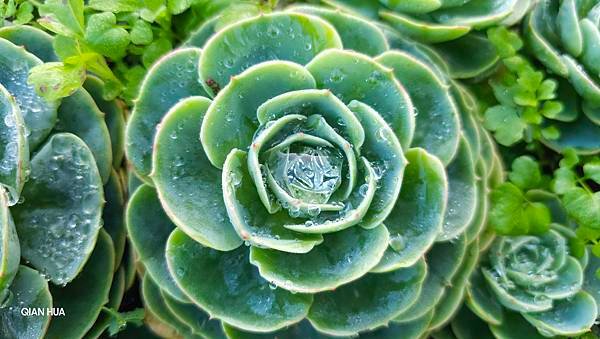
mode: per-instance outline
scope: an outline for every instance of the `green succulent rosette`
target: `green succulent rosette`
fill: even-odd
[[[351,336],[417,338],[447,323],[463,301],[466,283],[482,249],[488,246],[494,234],[483,232],[487,211],[487,189],[502,181],[502,168],[489,135],[479,125],[476,102],[469,92],[432,63],[426,63],[408,52],[392,50],[382,28],[358,16],[324,7],[295,7],[232,21],[221,14],[206,23],[183,46],[160,59],[147,74],[127,127],[126,152],[138,179],[132,177],[132,186],[138,186],[127,208],[127,225],[131,241],[144,268],[142,290],[151,328],[163,335],[244,338],[251,336],[304,337]]]
[[[59,102],[45,101],[28,82],[28,75],[31,68],[42,65],[51,67],[56,59],[52,47],[53,37],[34,27],[9,25],[0,29],[0,292],[0,338],[82,338],[94,324],[110,295],[111,307],[118,307],[125,286],[117,282],[124,273],[120,269],[126,238],[123,214],[125,197],[118,172],[124,152],[113,152],[113,145],[118,148],[124,137],[124,120],[120,108],[113,102],[107,102],[100,99],[102,83],[91,75],[86,81],[86,89],[81,89]],[[25,316],[20,312],[24,309],[43,309],[45,313]],[[64,315],[53,317],[45,309],[53,307],[55,316],[64,310]]]
[[[556,138],[547,138],[543,141],[550,147],[558,151],[562,151],[567,148],[574,148],[581,154],[594,154],[600,151],[599,139],[600,133],[600,69],[597,61],[600,54],[600,1],[557,1],[543,0],[536,5],[523,22],[523,29],[526,46],[534,57],[546,67],[548,71],[562,78],[558,83],[557,97],[565,107],[555,116],[549,117],[555,120],[548,124],[560,132]]]
[[[579,257],[575,257],[569,250],[569,242],[576,238],[574,231],[569,227],[553,224],[550,230],[540,235],[502,236],[496,238],[487,254],[482,259],[481,267],[471,276],[465,304],[445,332],[449,332],[459,339],[472,337],[473,333],[477,333],[483,338],[516,338],[575,337],[590,331],[596,320],[598,313],[598,281],[596,273],[599,264],[597,257],[589,255],[587,250]]]

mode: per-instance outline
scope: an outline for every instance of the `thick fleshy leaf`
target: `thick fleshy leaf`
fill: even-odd
[[[105,231],[101,229],[95,248],[85,266],[78,276],[65,287],[51,286],[51,292],[53,299],[53,307],[63,307],[66,316],[53,317],[45,337],[53,339],[70,338],[80,338],[91,328],[101,311],[103,305],[107,302],[114,271],[114,253],[112,241]]]
[[[495,338],[491,332],[486,322],[483,321],[479,318],[464,305],[463,306],[451,322],[451,326],[452,330],[459,339],[493,339]]]
[[[316,87],[315,81],[310,73],[301,65],[285,61],[270,61],[256,65],[233,77],[230,82],[216,97],[208,109],[202,123],[200,135],[204,149],[209,159],[214,166],[221,168],[227,155],[233,148],[246,149],[252,142],[253,136],[259,125],[257,117],[257,108],[266,101],[281,94],[297,90],[312,89]]]
[[[148,72],[141,86],[138,99],[128,122],[126,134],[126,152],[129,160],[133,165],[137,173],[142,179],[146,180],[151,171],[151,160],[156,127],[171,107],[183,98],[196,95],[206,95],[198,81],[198,59],[200,55],[200,50],[195,48],[183,48],[170,53],[158,60]]]
[[[583,42],[583,47],[582,54],[580,57],[581,62],[594,74],[600,75],[600,65],[596,62],[600,57],[600,27],[594,25],[592,21],[588,19],[583,19],[580,23],[581,27]]]
[[[466,229],[465,234],[468,243],[475,241],[485,229],[487,222],[488,207],[489,203],[488,194],[488,183],[485,176],[486,168],[481,160],[476,163],[476,170],[477,202],[475,214]]]
[[[435,10],[439,9],[442,5],[443,1],[439,0],[379,0],[379,2],[392,9],[399,12],[415,14],[421,14],[428,13]]]
[[[374,272],[383,272],[402,267],[412,266],[430,248],[441,231],[446,202],[448,187],[443,165],[439,160],[422,149],[414,148],[406,152],[408,164],[406,168],[399,197],[391,213],[385,221],[387,227],[390,233],[390,244],[379,264],[374,268]]]
[[[587,332],[594,324],[597,314],[597,306],[593,297],[587,293],[582,291],[576,294],[573,298],[560,300],[555,301],[551,310],[537,313],[524,313],[523,315],[527,321],[537,328],[542,333],[560,336],[575,336]]]
[[[205,339],[211,339],[224,338],[221,322],[215,319],[211,319],[207,313],[192,303],[183,303],[173,298],[163,289],[161,291],[161,295],[165,304],[170,312],[180,321],[190,327],[193,333]]]
[[[435,305],[441,300],[445,293],[445,289],[450,286],[454,277],[457,273],[466,254],[467,246],[465,237],[460,237],[457,241],[449,242],[436,243],[426,255],[425,259],[428,264],[428,272],[418,299],[414,304],[396,317],[394,321],[404,322],[413,320],[423,316],[434,308]]]
[[[11,208],[21,246],[22,256],[49,278],[54,283],[65,284],[73,279],[81,269],[94,248],[101,222],[101,216],[104,199],[101,179],[91,152],[82,140],[72,134],[62,133],[53,135],[36,154],[31,161],[30,179],[24,189],[22,195],[24,202]]]
[[[377,112],[369,106],[358,101],[352,101],[348,106],[355,114],[361,123],[365,131],[365,141],[361,149],[361,154],[373,164],[379,176],[378,181],[379,187],[376,191],[367,213],[363,218],[361,222],[361,226],[368,228],[377,226],[385,220],[393,209],[402,185],[404,172],[407,162],[402,151],[402,147],[395,135],[393,130],[389,126]]]
[[[375,274],[371,273],[358,280],[340,287],[333,291],[316,294],[308,318],[315,328],[322,332],[332,335],[351,335],[360,331],[371,330],[386,324],[395,317],[413,304],[417,300],[426,275],[427,267],[424,260],[420,260],[413,266],[396,270],[388,273]]]
[[[15,99],[19,107],[26,126],[26,133],[30,151],[33,152],[44,140],[49,134],[56,121],[57,102],[48,102],[37,94],[33,86],[28,84],[28,77],[30,69],[34,67],[42,64],[42,61],[33,55],[25,51],[25,49],[17,46],[7,40],[0,38],[0,82]]]
[[[322,51],[329,48],[342,48],[342,42],[335,29],[325,21],[317,17],[301,14],[284,12],[284,13],[267,14],[240,21],[229,26],[214,35],[206,44],[200,60],[199,70],[202,82],[207,92],[214,96],[229,83],[231,77],[258,63],[271,60],[285,60],[302,64],[306,64]]]
[[[264,332],[276,330],[297,322],[306,316],[313,297],[305,294],[293,294],[281,288],[271,289],[268,282],[259,276],[258,270],[248,262],[248,249],[243,246],[229,252],[220,252],[202,246],[179,230],[175,230],[171,235],[168,241],[166,255],[170,271],[174,272],[174,277],[177,283],[190,298],[195,303],[214,317],[241,329],[258,332]]]
[[[247,154],[234,148],[229,155],[224,165],[222,180],[223,194],[225,201],[225,205],[229,218],[240,238],[252,245],[293,253],[306,253],[324,240],[320,234],[302,234],[286,229],[284,225],[297,224],[298,220],[290,217],[287,211],[281,210],[273,214],[268,213],[259,198],[247,167]]]
[[[146,310],[180,335],[188,338],[191,334],[192,329],[186,324],[174,315],[168,307],[162,294],[159,286],[152,279],[149,275],[145,275],[142,281],[141,288],[141,292]]]
[[[123,298],[125,291],[125,271],[123,267],[121,267],[116,272],[113,278],[108,298],[109,299],[105,307],[110,308],[114,310],[118,310]],[[100,314],[94,324],[82,339],[98,339],[108,327],[113,319],[111,315],[106,312]]]
[[[463,36],[471,30],[471,26],[457,25],[445,25],[432,22],[422,21],[415,18],[388,11],[382,11],[380,14],[382,18],[390,24],[390,25],[401,33],[413,39],[426,43],[438,43],[453,40]]]
[[[228,218],[225,207],[221,185],[221,171],[211,165],[204,151],[198,136],[199,128],[205,113],[211,101],[202,97],[192,97],[183,100],[172,108],[162,122],[155,140],[156,146],[153,158],[153,172],[152,176],[165,212],[176,225],[194,239],[206,246],[221,250],[232,250],[243,243],[236,233]]]
[[[29,153],[28,144],[26,138],[26,131],[21,112],[13,96],[0,84],[0,124],[2,124],[2,129],[0,129],[0,186],[7,188],[8,200],[4,203],[12,205],[18,202],[21,191],[26,180],[26,173],[29,167]]]
[[[488,285],[503,306],[516,311],[525,312],[541,312],[550,310],[552,307],[552,300],[549,298],[535,298],[534,296],[519,288],[514,288],[508,291],[502,286],[497,275],[493,272],[484,268],[482,271],[485,278],[488,283]]]
[[[367,332],[360,335],[361,338],[382,339],[395,339],[399,338],[406,339],[418,339],[424,336],[428,329],[428,325],[433,316],[433,312],[430,312],[425,315],[417,319],[411,321],[399,323],[394,321],[389,323],[387,326],[379,328],[371,332]]]
[[[10,285],[18,271],[20,259],[20,248],[14,223],[9,210],[7,198],[4,190],[0,185],[0,298],[5,297],[5,291]]]
[[[544,339],[548,337],[543,336],[518,313],[512,312],[507,312],[505,315],[505,320],[499,325],[489,325],[490,329],[496,338],[501,339]]]
[[[597,125],[600,125],[600,106],[596,107],[591,104],[586,103],[585,101],[582,105],[582,109],[584,113],[585,114],[586,114],[589,120],[590,120]],[[600,46],[599,49],[600,51]]]
[[[568,148],[574,148],[578,154],[586,155],[600,153],[600,126],[594,123],[584,114],[580,114],[576,121],[568,123],[556,122],[554,124],[560,132],[559,139],[551,140],[541,139],[548,147],[560,152]]]
[[[151,276],[154,281],[160,284],[161,288],[180,301],[187,301],[187,297],[183,293],[176,284],[171,274],[168,269],[166,260],[164,253],[166,247],[167,239],[175,227],[171,221],[163,211],[156,192],[153,188],[147,185],[143,185],[135,191],[128,204],[127,211],[127,228],[131,243],[135,249],[137,254],[137,258],[144,266],[146,270],[146,274]]]
[[[324,236],[324,242],[306,254],[295,254],[252,247],[250,253],[250,261],[253,265],[257,266],[262,277],[275,285],[290,291],[305,293],[314,293],[331,290],[361,277],[377,264],[384,252],[388,241],[388,233],[385,226],[381,225],[369,230],[360,227],[356,227]]]
[[[477,206],[477,191],[475,173],[475,166],[469,145],[464,137],[461,137],[458,151],[455,157],[447,167],[448,189],[448,202],[444,218],[441,235],[439,234],[437,240],[442,241],[449,240],[458,236],[466,229],[474,217]]]
[[[559,279],[550,282],[540,286],[532,286],[528,291],[534,295],[539,295],[554,299],[564,299],[572,297],[581,289],[583,282],[583,270],[581,265],[576,258],[568,256],[565,264],[555,273],[558,275]]]
[[[112,170],[108,183],[104,187],[104,191],[106,203],[104,207],[102,218],[104,223],[104,228],[112,239],[115,251],[115,270],[118,269],[123,257],[127,238],[127,234],[124,215],[125,201],[125,195],[120,178],[116,171]]]
[[[280,95],[266,102],[258,108],[257,113],[258,119],[261,125],[289,114],[299,114],[307,116],[316,115],[320,115],[327,121],[328,125],[336,127],[341,135],[347,140],[353,148],[359,151],[365,140],[364,130],[356,116],[346,106],[328,90],[301,90]]]
[[[99,109],[92,98],[87,91],[83,89],[79,89],[70,96],[63,99],[58,110],[58,121],[54,128],[54,132],[65,132],[74,134],[83,140],[91,150],[103,182],[107,184],[112,168],[112,152],[110,136],[107,125],[104,120],[104,114]]]
[[[598,312],[600,315],[600,280],[595,273],[600,269],[600,258],[594,256],[590,256],[589,261],[585,268],[583,290],[590,294],[595,300],[598,307]]]
[[[112,151],[113,167],[118,169],[121,165],[124,157],[125,141],[125,119],[122,107],[114,100],[106,100],[103,98],[103,94],[105,83],[94,75],[88,75],[84,83],[84,88],[92,97],[99,109],[104,113],[104,117],[110,136]]]
[[[274,338],[283,339],[295,339],[299,338],[322,339],[330,339],[330,337],[323,334],[314,329],[310,323],[306,320],[304,320],[298,323],[278,331],[269,333],[256,333],[246,332],[223,323],[223,329],[226,334],[228,339],[270,339]],[[348,337],[343,339],[349,339]]]
[[[378,19],[378,12],[381,8],[381,4],[376,1],[352,0],[321,0],[322,3],[326,4],[331,7],[335,8],[339,8],[344,11],[360,16],[372,19]]]
[[[471,92],[466,87],[455,81],[453,81],[450,89],[453,98],[458,106],[458,110],[463,133],[468,142],[471,147],[472,153],[475,157],[479,157],[481,150],[482,137],[480,134],[478,126],[479,109],[477,100]]]
[[[575,59],[567,55],[562,56],[564,62],[568,69],[570,82],[578,93],[589,102],[597,106],[600,105],[600,87]]]
[[[446,290],[441,300],[436,304],[433,318],[429,325],[430,329],[437,329],[448,323],[459,309],[463,301],[465,293],[465,287],[471,274],[472,273],[479,258],[479,245],[477,241],[469,245],[469,246],[459,269],[452,279],[451,283]]]
[[[440,159],[446,165],[450,162],[457,152],[460,134],[460,124],[457,106],[452,99],[446,85],[429,66],[406,53],[395,51],[391,51],[379,56],[376,60],[386,66],[392,68],[397,79],[402,83],[407,85],[407,90],[414,105],[416,120],[415,131],[411,146],[423,148]]]
[[[401,144],[405,149],[409,146],[413,136],[415,125],[411,100],[406,91],[394,76],[394,72],[390,69],[381,65],[366,55],[346,50],[327,50],[316,57],[306,66],[316,80],[317,87],[330,90],[342,101],[346,104],[356,99],[368,105],[378,112],[394,131]]]
[[[550,7],[546,1],[539,6],[535,6],[531,13],[526,18],[524,22],[524,37],[527,44],[528,44],[538,60],[555,73],[566,78],[569,73],[567,66],[559,53],[548,39],[545,27],[549,18],[548,14],[546,12],[546,7]]]
[[[182,46],[189,47],[196,47],[200,48],[204,47],[205,43],[215,34],[217,30],[217,26],[220,22],[221,17],[220,15],[216,15],[204,21],[195,31],[189,33],[187,38],[182,44]]]
[[[447,42],[437,44],[433,46],[434,50],[445,63],[451,78],[462,79],[475,77],[482,74],[493,67],[498,62],[499,57],[493,44],[484,36],[477,33],[469,33],[463,37]]]
[[[471,276],[469,284],[466,291],[466,304],[470,309],[473,312],[479,316],[480,318],[493,325],[501,325],[504,319],[502,306],[497,299],[495,295],[488,288],[485,279],[480,270],[476,270]]]
[[[53,37],[39,28],[27,25],[16,25],[12,26],[7,26],[0,28],[0,38],[3,38],[18,46],[22,46],[29,52],[36,56],[44,62],[51,62],[58,61],[58,58],[55,53],[53,47]]]
[[[511,14],[518,0],[473,0],[469,1],[463,1],[464,5],[441,9],[431,14],[440,22],[450,25],[461,25],[470,26],[478,29],[493,25],[507,17]]]
[[[332,10],[321,7],[305,5],[295,6],[290,8],[292,11],[321,17],[334,26],[341,38],[344,49],[353,50],[367,55],[374,56],[378,55],[389,49],[387,41],[381,30],[374,24],[360,17],[342,12],[343,11]]]
[[[52,301],[52,296],[48,288],[48,282],[36,271],[26,266],[20,266],[16,276],[9,290],[12,296],[7,303],[2,305],[2,310],[0,313],[0,336],[3,338],[26,338],[39,339],[43,338],[46,332],[50,321],[50,317],[47,313],[37,316],[23,316],[20,311],[24,308],[40,308],[44,310],[53,306]]]

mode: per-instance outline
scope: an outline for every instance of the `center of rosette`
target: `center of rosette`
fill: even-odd
[[[275,179],[286,191],[291,196],[307,203],[318,204],[322,204],[327,203],[332,195],[341,184],[342,180],[342,171],[344,159],[341,153],[334,149],[326,147],[315,147],[303,145],[293,145],[272,155],[269,159],[269,167],[273,169],[273,174]]]

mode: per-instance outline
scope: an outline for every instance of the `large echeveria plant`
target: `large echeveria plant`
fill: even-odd
[[[302,6],[218,24],[218,19],[208,21],[185,46],[160,59],[147,74],[127,128],[126,151],[136,173],[145,183],[135,191],[127,209],[127,228],[145,271],[142,292],[155,329],[164,334],[218,336],[247,337],[250,332],[306,337],[363,335],[376,338],[419,337],[446,324],[462,302],[466,284],[482,250],[490,244],[494,234],[483,232],[487,211],[487,189],[502,181],[502,167],[487,133],[478,124],[476,103],[470,93],[446,74],[442,66],[425,62],[407,52],[389,50],[389,42],[381,28],[358,16],[321,7]]]
[[[42,65],[51,65],[56,58],[52,50],[52,37],[34,27],[9,25],[0,29],[0,305],[0,338],[62,338],[97,337],[108,326],[110,319],[99,315],[103,306],[118,308],[125,287],[124,272],[121,263],[126,237],[123,219],[124,198],[118,171],[123,157],[122,147],[124,132],[124,121],[121,111],[115,103],[101,100],[102,82],[90,76],[85,83],[88,90],[81,89],[61,101],[48,101],[42,98],[27,81],[30,68]],[[24,317],[23,309],[36,313]],[[46,312],[53,307],[55,312]]]

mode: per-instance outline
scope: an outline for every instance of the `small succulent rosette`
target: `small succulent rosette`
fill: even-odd
[[[478,125],[476,104],[469,92],[448,77],[438,65],[425,63],[407,52],[391,50],[382,29],[360,17],[326,8],[304,6],[222,23],[218,16],[201,27],[186,45],[161,58],[147,74],[127,128],[126,151],[136,173],[145,183],[135,191],[127,208],[127,228],[145,271],[142,290],[152,329],[165,336],[174,334],[219,337],[246,338],[250,335],[309,337],[358,335],[377,338],[416,338],[444,325],[462,303],[467,280],[474,268],[480,252],[494,237],[483,231],[487,210],[487,188],[502,181],[502,168],[488,134]]]
[[[466,302],[449,327],[445,328],[443,332],[452,334],[458,338],[471,338],[474,333],[478,333],[479,338],[537,338],[576,337],[590,331],[598,316],[599,284],[596,273],[600,265],[600,261],[597,257],[589,255],[587,249],[579,258],[569,252],[569,241],[576,238],[574,231],[569,227],[553,224],[550,230],[540,235],[504,236],[496,238],[488,253],[483,256],[481,267],[472,275],[467,292]]]
[[[124,121],[120,110],[114,103],[101,100],[102,83],[91,76],[87,81],[86,86],[60,102],[43,100],[28,82],[29,69],[41,65],[50,65],[57,60],[52,48],[52,37],[40,30],[26,26],[7,26],[0,29],[0,321],[0,338],[80,338],[94,326],[99,334],[109,325],[94,325],[102,308],[108,299],[111,286],[115,286],[109,307],[118,307],[124,288],[124,268],[115,273],[119,269],[126,238],[123,216],[124,199],[120,178],[113,166],[123,160],[110,147],[123,145]],[[21,313],[41,308],[45,313],[26,316]],[[52,313],[62,315],[51,319]],[[45,312],[49,308],[54,308],[54,312]]]
[[[564,108],[551,123],[559,132],[559,137],[543,141],[550,147],[558,151],[573,147],[581,154],[592,154],[600,151],[600,67],[598,63],[600,56],[600,1],[573,1],[542,0],[538,2],[523,22],[523,30],[525,38],[525,46],[531,51],[531,55],[544,65],[550,73],[559,77],[557,97],[563,104]]]

